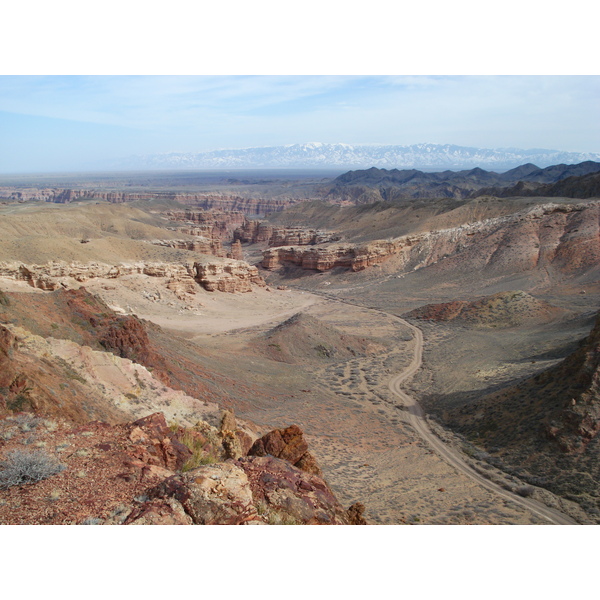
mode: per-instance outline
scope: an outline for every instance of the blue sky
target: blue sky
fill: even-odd
[[[427,142],[483,147],[547,148],[571,151],[600,152],[600,76],[255,76],[41,76],[0,76],[0,172],[12,172],[81,169],[120,157],[166,152],[198,152],[212,149],[278,145],[308,142],[408,144]]]

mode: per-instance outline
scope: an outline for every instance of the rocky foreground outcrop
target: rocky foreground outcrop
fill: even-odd
[[[52,456],[61,467],[21,485],[0,485],[0,524],[7,524],[315,524],[364,524],[362,505],[358,503],[345,511],[323,478],[301,470],[284,460],[271,456],[224,459],[225,449],[221,442],[230,431],[223,429],[209,436],[206,424],[200,422],[192,430],[169,427],[162,413],[155,413],[133,422],[117,425],[95,422],[75,427],[64,421],[43,419],[30,414],[21,414],[0,420],[0,434],[4,440],[0,451],[0,470],[9,468],[16,452],[27,456],[26,446],[37,448],[28,457]],[[223,421],[230,428],[236,425],[230,413]]]
[[[95,262],[91,263],[67,262],[60,261],[48,263],[44,265],[29,265],[18,262],[0,262],[0,276],[25,281],[35,288],[46,290],[53,290],[70,287],[76,282],[84,282],[93,278],[112,279],[132,275],[143,275],[166,279],[169,289],[188,291],[193,290],[195,284],[199,284],[208,291],[235,292],[250,292],[254,286],[265,286],[265,282],[259,274],[257,268],[243,261],[223,258],[219,260],[200,261],[183,264],[163,263],[136,263],[113,265]]]

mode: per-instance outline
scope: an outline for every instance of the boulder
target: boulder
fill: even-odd
[[[324,480],[317,476],[304,472],[285,461],[271,456],[254,456],[242,458],[234,462],[246,472],[256,505],[265,520],[272,524],[350,524],[348,512],[342,507]]]
[[[207,525],[218,524],[237,525],[256,520],[261,520],[254,505],[252,493],[247,475],[241,467],[231,462],[203,466],[187,472],[169,477],[148,492],[150,499],[165,499],[172,498],[178,501],[195,524]]]
[[[269,432],[254,442],[247,454],[250,456],[259,456],[261,457],[269,455],[285,460],[307,472],[321,476],[322,472],[318,465],[316,460],[308,451],[308,445],[304,437],[303,432],[297,425],[292,425],[284,429],[276,429]]]

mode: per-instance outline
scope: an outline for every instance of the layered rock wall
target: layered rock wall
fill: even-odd
[[[267,249],[263,255],[262,268],[272,270],[287,262],[304,268],[322,271],[341,266],[356,271],[383,262],[394,255],[401,269],[406,271],[435,266],[437,270],[454,272],[478,270],[524,272],[534,268],[551,266],[567,274],[598,267],[600,263],[600,202],[595,201],[576,205],[549,204],[537,206],[529,211],[446,229],[362,244],[329,244],[316,247],[288,246]]]
[[[265,221],[255,220],[247,220],[242,226],[234,231],[234,240],[239,240],[244,243],[266,243],[271,247],[299,245],[314,245],[340,240],[339,236],[334,233],[319,230],[300,227],[276,227]]]
[[[0,187],[0,197],[15,201],[37,201],[57,203],[67,203],[79,200],[92,199],[114,203],[122,203],[143,200],[173,200],[182,204],[205,210],[234,211],[249,215],[263,215],[267,213],[280,211],[296,201],[289,199],[246,198],[238,196],[209,194],[186,194],[163,192],[126,192],[83,189],[39,188]]]
[[[196,282],[208,291],[239,292],[250,292],[253,285],[264,286],[265,282],[259,274],[257,268],[242,261],[230,259],[222,259],[217,262],[190,262],[186,264],[160,263],[140,263],[113,265],[101,263],[53,262],[43,265],[28,265],[18,262],[0,263],[0,276],[25,281],[33,287],[44,290],[53,290],[70,286],[72,281],[83,282],[95,278],[113,279],[129,275],[144,275],[169,279],[166,286],[170,289],[188,288]]]
[[[322,271],[326,271],[336,267],[348,268],[354,271],[359,271],[375,264],[379,264],[391,256],[399,253],[403,247],[399,242],[378,241],[370,244],[358,246],[351,244],[340,244],[317,247],[279,247],[266,250],[263,255],[262,267],[269,270],[277,269],[282,263],[291,263],[299,266],[304,269]]]
[[[186,210],[170,211],[165,214],[172,221],[188,223],[194,224],[192,228],[184,229],[178,229],[183,233],[187,233],[191,235],[199,235],[214,239],[228,240],[232,239],[234,231],[245,224],[246,220],[246,216],[240,211],[221,211],[188,209]]]
[[[210,239],[199,236],[193,240],[182,239],[176,240],[169,239],[165,240],[152,240],[151,243],[155,245],[190,251],[221,257],[225,257],[226,253],[222,246],[221,239]]]

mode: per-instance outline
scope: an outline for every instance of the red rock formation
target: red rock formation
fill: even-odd
[[[50,263],[46,265],[25,265],[21,263],[0,263],[0,276],[26,281],[33,287],[45,290],[55,290],[72,285],[71,279],[82,283],[91,278],[108,278],[112,279],[125,275],[139,274],[169,279],[167,286],[180,294],[192,292],[191,284],[194,279],[208,291],[237,292],[251,291],[253,285],[265,286],[265,282],[259,274],[257,268],[242,261],[223,258],[215,261],[189,263],[184,265],[168,263],[138,263],[123,265],[110,265],[99,263]]]
[[[327,484],[321,477],[300,470],[284,460],[272,457],[245,457],[202,466],[181,473],[192,453],[179,439],[180,432],[169,427],[162,413],[154,413],[133,422],[112,425],[96,421],[77,426],[60,418],[50,422],[27,413],[0,419],[0,433],[4,441],[0,458],[26,445],[33,432],[41,447],[57,449],[57,458],[65,468],[37,482],[0,488],[0,524],[279,524],[363,524],[364,507],[357,503],[345,511]],[[237,427],[232,413],[224,413],[221,430],[228,432]],[[207,423],[199,423],[197,427],[209,427]]]
[[[196,279],[207,291],[217,291],[233,293],[238,292],[247,292],[252,291],[252,285],[263,287],[267,285],[259,274],[257,268],[242,261],[238,261],[230,259],[224,259],[228,262],[199,264],[201,263],[195,263]]]
[[[190,240],[184,239],[174,240],[170,239],[166,240],[153,240],[150,242],[154,245],[179,249],[190,251],[221,257],[225,257],[226,254],[220,239],[210,239],[198,236],[196,240]]]
[[[248,452],[248,456],[265,456],[270,455],[285,460],[299,468],[313,474],[322,476],[322,472],[313,456],[308,451],[308,445],[304,438],[302,430],[297,425],[292,425],[284,429],[276,429],[266,434],[255,442]]]
[[[334,233],[300,227],[276,227],[265,221],[253,220],[247,220],[241,227],[235,230],[234,235],[234,239],[239,240],[245,243],[261,243],[265,242],[271,247],[298,245],[313,245],[340,240],[339,236]]]
[[[177,195],[173,198],[183,204],[193,205],[197,208],[205,210],[238,211],[246,215],[253,215],[257,216],[264,215],[270,212],[278,212],[297,202],[296,200],[286,199],[244,198],[237,196],[202,194],[194,195]]]
[[[67,203],[82,199],[91,199],[116,203],[121,203],[148,200],[167,200],[174,201],[203,210],[234,211],[251,215],[263,215],[269,212],[279,211],[296,202],[295,200],[254,198],[245,198],[238,196],[199,193],[193,194],[183,194],[172,192],[110,192],[99,190],[81,189],[77,190],[56,188],[18,188],[5,186],[0,188],[0,197],[20,201],[38,201],[58,203]]]
[[[246,217],[243,212],[231,210],[227,211],[189,209],[185,210],[170,211],[165,214],[170,220],[178,222],[190,223],[194,223],[194,228],[188,231],[193,235],[200,235],[205,236],[210,239],[216,239],[227,240],[232,239],[233,233],[236,229],[242,226],[246,221]]]
[[[235,464],[240,467],[247,476],[254,501],[269,522],[276,523],[313,524],[350,524],[348,512],[339,503],[330,488],[321,477],[301,471],[286,461],[270,456],[240,458]]]
[[[180,470],[188,459],[192,456],[191,451],[179,441],[169,427],[162,413],[158,412],[128,424],[125,428],[129,435],[129,439],[136,444],[136,448],[130,453],[132,458],[146,465],[153,465],[162,466],[173,471]]]
[[[354,271],[359,271],[375,264],[379,264],[399,251],[399,245],[392,242],[381,241],[361,246],[357,246],[350,244],[338,245],[340,244],[315,247],[282,247],[269,249],[264,252],[261,266],[268,270],[272,270],[287,262],[297,265],[304,269],[311,270],[326,271],[336,267],[348,268]]]
[[[239,240],[235,240],[231,246],[231,250],[228,254],[228,258],[236,260],[244,260],[243,252],[241,244]]]
[[[566,274],[574,274],[597,268],[600,263],[600,201],[570,205],[547,204],[537,206],[525,212],[486,220],[448,229],[400,237],[392,240],[379,240],[360,245],[354,244],[328,244],[317,247],[279,247],[265,250],[262,263],[264,269],[272,270],[287,262],[308,269],[323,271],[336,267],[342,267],[357,271],[382,262],[393,256],[397,257],[405,271],[428,267],[434,271],[452,273],[471,272],[482,269],[488,272],[515,273],[551,266]]]
[[[268,222],[257,220],[246,220],[241,226],[234,231],[234,239],[246,243],[268,243],[273,233],[273,226]]]

